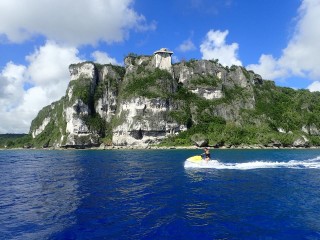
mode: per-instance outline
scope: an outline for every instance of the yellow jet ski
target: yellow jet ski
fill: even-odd
[[[186,159],[186,161],[194,163],[199,163],[203,160],[202,156],[198,155],[197,156],[193,156]]]

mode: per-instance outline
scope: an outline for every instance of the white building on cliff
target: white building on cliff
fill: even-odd
[[[154,59],[155,67],[157,67],[161,69],[168,70],[170,73],[172,70],[172,60],[171,56],[173,53],[174,52],[170,51],[166,48],[161,48],[161,49],[154,52]]]

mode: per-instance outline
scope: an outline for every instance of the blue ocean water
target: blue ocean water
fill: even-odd
[[[193,155],[200,154],[202,150],[111,150],[103,151],[83,150],[73,151],[9,150],[0,152],[0,239],[7,239],[320,239],[320,150],[214,150],[210,153],[219,160],[220,164],[210,164],[206,167],[185,166],[185,159]]]

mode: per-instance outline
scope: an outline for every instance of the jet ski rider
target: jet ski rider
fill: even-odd
[[[210,157],[210,153],[209,148],[205,147],[204,149],[204,153],[201,155],[205,157],[203,158],[208,162],[209,161],[211,156]]]

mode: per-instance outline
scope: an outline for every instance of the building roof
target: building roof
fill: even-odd
[[[167,53],[171,55],[173,54],[173,52],[168,50],[167,48],[161,48],[161,49],[154,52],[154,54],[161,53]]]

